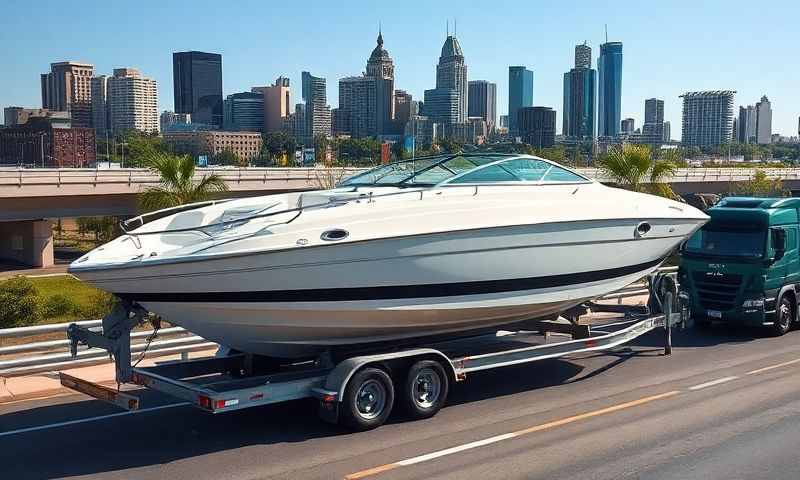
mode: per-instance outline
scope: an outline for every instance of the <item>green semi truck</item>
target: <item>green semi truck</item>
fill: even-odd
[[[696,325],[704,326],[714,322],[767,327],[776,335],[784,335],[798,318],[798,298],[800,294],[800,258],[798,254],[798,230],[800,198],[765,198],[731,197],[723,199],[717,206],[707,210],[711,220],[685,242],[681,250],[681,259],[678,276],[681,287],[689,297],[692,315]]]

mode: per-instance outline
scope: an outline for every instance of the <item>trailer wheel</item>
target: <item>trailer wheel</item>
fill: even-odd
[[[413,419],[422,419],[432,417],[444,406],[449,390],[449,377],[439,362],[428,360],[422,360],[413,364],[408,371],[405,381],[401,400],[405,411]]]
[[[781,298],[776,308],[775,317],[772,327],[772,333],[776,336],[781,336],[788,332],[794,322],[794,306],[792,301],[788,295],[784,294]]]
[[[392,381],[388,374],[379,368],[364,368],[352,376],[345,389],[341,407],[341,414],[340,423],[356,431],[364,431],[379,427],[386,421],[392,410],[395,395]]]

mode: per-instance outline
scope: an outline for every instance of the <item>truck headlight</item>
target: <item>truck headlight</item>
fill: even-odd
[[[743,308],[763,308],[764,304],[764,299],[762,296],[761,298],[749,299],[745,300],[742,305]]]

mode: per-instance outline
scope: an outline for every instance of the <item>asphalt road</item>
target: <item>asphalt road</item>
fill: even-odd
[[[545,361],[471,376],[453,388],[448,406],[431,420],[411,422],[398,417],[375,431],[352,434],[317,420],[314,403],[303,401],[213,416],[187,406],[172,406],[178,401],[154,394],[143,395],[143,411],[131,415],[77,395],[0,406],[0,479],[83,477],[89,478],[142,479],[372,478],[377,479],[417,478],[670,479],[800,479],[800,330],[781,338],[758,338],[755,331],[715,328],[707,332],[676,332],[674,355],[663,357],[660,331],[641,338],[638,343],[611,353]]]

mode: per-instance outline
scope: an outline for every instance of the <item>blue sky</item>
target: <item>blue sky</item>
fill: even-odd
[[[478,1],[329,2],[308,0],[298,2],[145,0],[136,1],[84,0],[74,3],[54,0],[3,0],[0,12],[0,55],[5,70],[0,77],[0,105],[40,106],[39,76],[55,61],[71,60],[93,62],[97,72],[110,74],[114,67],[132,66],[158,81],[160,109],[173,109],[171,52],[189,50],[217,52],[223,54],[223,86],[225,95],[272,82],[279,74],[291,77],[294,101],[299,100],[300,73],[303,69],[328,78],[329,104],[337,106],[337,78],[362,72],[381,21],[386,47],[395,63],[396,87],[410,91],[416,99],[435,84],[435,67],[445,35],[446,19],[458,19],[458,37],[465,53],[469,79],[485,79],[498,83],[498,114],[507,111],[507,65],[525,64],[535,72],[534,104],[554,107],[561,118],[563,73],[572,66],[574,45],[587,40],[593,48],[593,66],[597,62],[598,46],[603,40],[603,24],[608,23],[609,40],[624,42],[622,117],[635,117],[637,128],[643,120],[644,99],[654,96],[665,99],[665,117],[672,122],[673,139],[680,137],[680,94],[688,90],[736,89],[736,106],[755,103],[765,93],[773,106],[773,132],[796,136],[800,111],[800,52],[798,48],[800,1],[784,0],[766,2],[714,1],[606,2]]]

